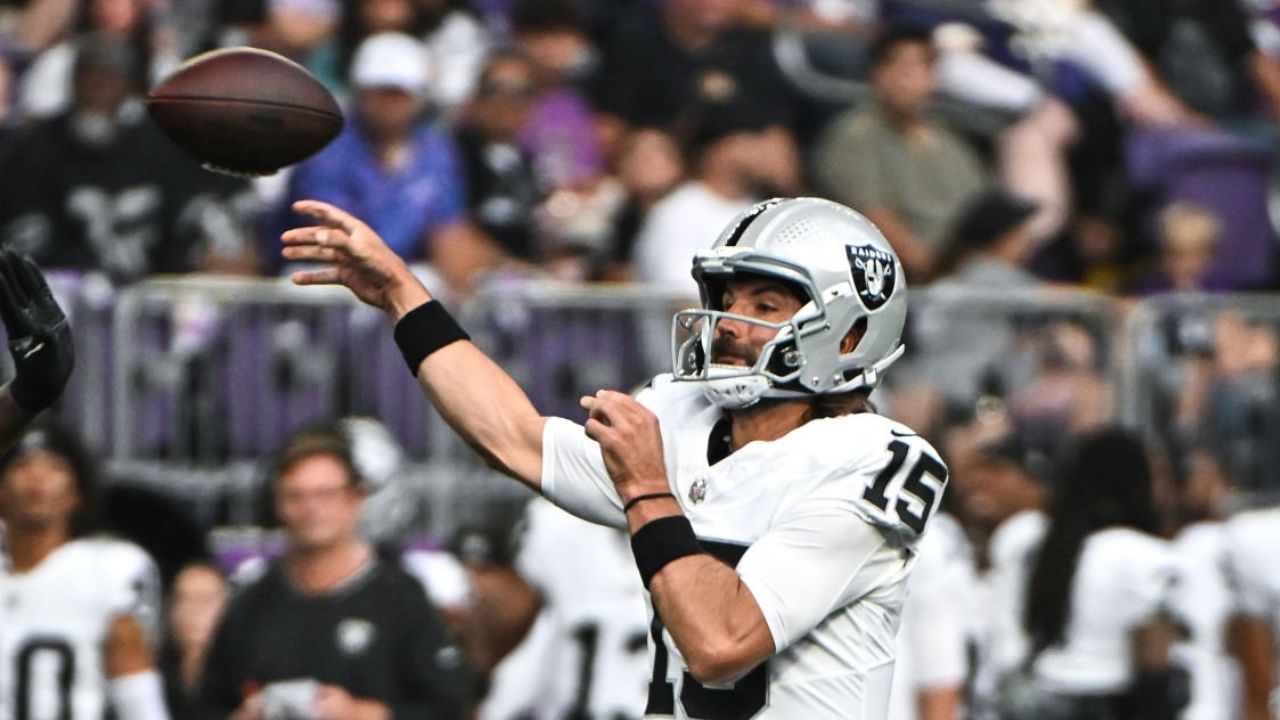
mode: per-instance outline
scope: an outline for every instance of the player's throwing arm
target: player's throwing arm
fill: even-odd
[[[395,336],[409,366],[442,416],[490,465],[538,491],[540,485],[543,420],[516,382],[477,348],[404,263],[368,225],[343,210],[319,201],[300,201],[293,206],[296,211],[317,219],[317,225],[290,230],[282,235],[285,259],[324,263],[326,268],[295,273],[291,279],[299,285],[344,285],[366,304],[385,311],[395,325]]]

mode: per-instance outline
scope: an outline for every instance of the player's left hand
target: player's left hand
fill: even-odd
[[[590,412],[585,427],[587,435],[600,444],[607,469],[623,502],[640,494],[669,491],[664,458],[662,437],[657,417],[628,394],[602,389],[593,396],[584,396],[579,403]]]
[[[36,264],[29,257],[0,249],[0,316],[6,328],[9,349],[14,361],[16,372],[10,391],[14,401],[25,411],[35,414],[53,404],[61,394],[74,368],[74,346],[67,320]]]
[[[356,699],[344,689],[336,685],[322,684],[319,689],[314,707],[314,717],[318,720],[390,720],[391,715],[386,705],[373,701]]]

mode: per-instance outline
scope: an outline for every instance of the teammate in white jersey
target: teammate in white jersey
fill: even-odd
[[[127,542],[85,536],[92,505],[92,468],[86,454],[71,435],[48,427],[29,430],[0,461],[0,514],[8,532],[9,563],[0,574],[0,720],[99,720],[110,708],[119,720],[160,720],[167,718],[161,680],[153,665],[150,642],[158,608],[158,577],[152,562],[142,550]]]
[[[826,200],[803,198],[762,202],[742,214],[692,263],[703,307],[677,313],[673,338],[673,376],[661,377],[637,397],[607,390],[582,400],[590,416],[584,425],[540,415],[512,379],[467,340],[467,336],[368,226],[338,208],[307,200],[293,206],[322,224],[284,233],[286,259],[323,262],[329,267],[294,274],[298,284],[342,284],[396,320],[396,339],[428,395],[457,432],[493,465],[584,519],[629,530],[637,565],[652,602],[653,665],[646,712],[651,717],[878,720],[886,718],[897,626],[917,543],[942,495],[948,472],[929,444],[908,428],[873,413],[867,395],[903,350],[899,342],[906,314],[906,287],[900,262],[880,232],[860,214]]]
[[[619,530],[588,523],[539,498],[527,505],[515,563],[519,575],[534,588],[542,601],[539,614],[522,619],[528,631],[523,642],[497,667],[482,717],[488,720],[510,720],[529,708],[535,717],[551,720],[570,719],[635,720],[643,716],[650,674],[647,649],[649,626],[643,588],[636,573],[627,535]]]
[[[903,613],[889,717],[895,720],[957,720],[965,716],[964,685],[970,673],[969,655],[973,615],[976,611],[976,571],[971,547],[958,521],[950,515],[941,512],[933,520],[934,525],[920,544],[920,562],[913,575]]]
[[[1209,448],[1199,447],[1187,450],[1183,464],[1185,475],[1179,491],[1180,528],[1170,545],[1178,562],[1179,581],[1174,596],[1174,614],[1188,634],[1175,648],[1175,655],[1191,673],[1191,699],[1180,720],[1235,720],[1240,717],[1239,673],[1229,650],[1229,627],[1235,607],[1235,592],[1230,584],[1225,561],[1225,530],[1221,510],[1230,487],[1221,463]]]
[[[1229,580],[1235,587],[1239,613],[1234,634],[1237,655],[1241,660],[1244,689],[1244,720],[1273,720],[1280,717],[1280,683],[1277,678],[1277,667],[1280,663],[1280,554],[1280,506],[1239,513],[1232,517],[1225,526],[1225,545]]]
[[[1168,615],[1177,581],[1177,565],[1167,543],[1155,535],[1159,522],[1154,503],[1149,465],[1141,443],[1121,430],[1096,430],[1080,440],[1057,483],[1050,507],[1048,526],[1035,554],[1023,606],[1030,648],[1020,665],[1029,671],[1039,692],[1030,695],[1024,691],[1006,696],[1007,718],[1052,718],[1056,720],[1123,720],[1129,718],[1175,720],[1186,701],[1185,675],[1173,665],[1169,651],[1176,634]]]

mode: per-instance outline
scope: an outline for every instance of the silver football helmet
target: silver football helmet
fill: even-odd
[[[674,316],[672,331],[673,373],[676,380],[700,382],[707,399],[719,406],[732,409],[750,406],[762,398],[788,398],[874,388],[885,370],[902,355],[901,337],[907,310],[907,289],[900,260],[879,230],[860,214],[838,203],[816,198],[790,198],[760,202],[731,222],[710,249],[696,254],[692,272],[700,290],[702,309],[680,311]],[[725,282],[737,273],[778,278],[803,292],[808,301],[789,320],[775,324],[723,311],[722,294]],[[774,338],[764,345],[754,365],[746,367],[710,362],[716,324],[724,319],[777,329]],[[860,324],[862,337],[850,353],[841,353],[841,341]]]

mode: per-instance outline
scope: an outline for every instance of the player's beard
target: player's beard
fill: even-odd
[[[725,358],[736,358],[746,361],[746,367],[754,367],[759,358],[758,352],[748,344],[734,341],[730,338],[724,336],[713,339],[710,355],[710,362],[714,364],[723,364]]]

